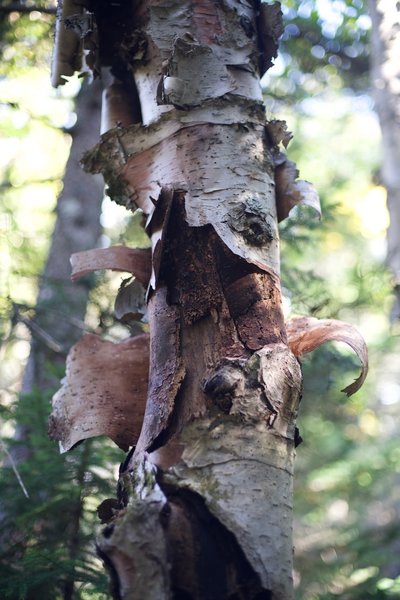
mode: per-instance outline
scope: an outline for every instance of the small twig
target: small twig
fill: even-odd
[[[63,347],[43,329],[34,321],[19,314],[19,320],[26,325],[31,332],[33,334],[48,346],[52,350],[57,353],[63,353]]]
[[[0,439],[0,446],[8,458],[10,462],[12,468],[18,481],[21,488],[25,496],[29,499],[29,495],[18,471],[15,463],[12,456],[5,445],[2,439]]]

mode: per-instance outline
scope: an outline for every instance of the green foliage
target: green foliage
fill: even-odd
[[[68,589],[74,588],[73,597],[77,599],[95,598],[101,600],[109,597],[107,580],[102,563],[95,557],[94,532],[98,523],[96,506],[107,497],[115,495],[115,467],[123,458],[122,452],[103,439],[87,441],[68,455],[59,455],[58,446],[47,438],[47,423],[52,389],[36,390],[28,395],[16,395],[29,351],[30,329],[40,315],[35,299],[55,218],[54,211],[71,139],[61,128],[72,123],[71,85],[56,93],[50,89],[49,67],[54,17],[36,12],[22,15],[2,12],[3,2],[0,11],[1,44],[0,90],[2,98],[0,106],[0,184],[2,195],[0,211],[0,290],[0,327],[1,351],[0,374],[3,386],[0,410],[1,439],[0,452],[0,597],[15,600],[58,600],[65,597]],[[71,320],[71,326],[83,328],[81,323],[75,323],[66,305],[53,307],[51,311],[59,311],[59,319]],[[51,380],[59,380],[63,374],[54,364],[59,357],[55,356],[54,363],[47,364],[46,372]],[[92,305],[94,328],[98,327],[99,317],[109,309],[110,301],[106,307]],[[11,466],[10,454],[29,495],[27,499]],[[39,333],[34,331],[33,338],[37,344]]]
[[[400,520],[398,516],[398,491],[400,480],[398,438],[392,415],[399,416],[399,407],[394,403],[391,410],[373,395],[380,377],[374,367],[365,390],[349,400],[339,394],[338,387],[350,378],[348,359],[333,349],[323,348],[303,363],[305,383],[299,423],[304,442],[298,449],[295,484],[295,506],[297,521],[295,528],[296,548],[296,568],[298,575],[297,597],[302,599],[328,600],[338,597],[351,600],[362,600],[366,598],[399,598],[395,580],[398,575],[397,547],[400,530]],[[377,353],[371,352],[372,364]],[[379,357],[383,356],[381,347]]]
[[[400,411],[398,367],[399,339],[390,334],[388,319],[391,296],[390,278],[383,265],[385,249],[384,238],[387,221],[384,192],[372,179],[379,164],[379,132],[368,101],[356,96],[325,92],[321,96],[296,105],[297,113],[288,115],[287,120],[295,135],[293,144],[289,145],[289,156],[297,162],[301,176],[314,182],[320,194],[324,214],[320,224],[311,213],[300,209],[281,224],[282,248],[282,282],[291,313],[312,315],[321,318],[338,318],[357,324],[369,343],[370,373],[363,389],[350,399],[338,391],[352,380],[359,368],[356,359],[338,345],[328,344],[303,360],[304,391],[299,413],[300,434],[305,441],[298,447],[295,477],[295,541],[296,597],[300,600],[352,600],[400,598],[399,586],[398,543],[400,530],[398,426]]]
[[[367,3],[362,0],[338,0],[334,2],[323,0],[286,0],[282,5],[285,30],[280,42],[280,51],[276,66],[266,78],[265,83],[269,94],[287,103],[289,97],[298,100],[323,91],[328,88],[335,89],[345,86],[357,91],[363,91],[369,87],[369,39],[370,21],[367,10]]]
[[[54,26],[54,16],[36,11],[24,14],[14,11],[9,12],[6,7],[14,3],[3,0],[0,10],[0,77],[8,74],[23,71],[40,65],[48,69],[48,61],[51,50]],[[49,2],[42,0],[35,0],[35,7],[49,7]]]
[[[15,458],[20,476],[29,494],[26,498],[7,459],[0,473],[0,486],[2,491],[1,520],[0,581],[0,597],[14,600],[27,599],[55,600],[63,597],[63,590],[68,582],[75,582],[76,589],[74,598],[84,598],[90,593],[96,593],[98,598],[107,598],[107,581],[100,562],[96,559],[93,538],[93,532],[98,522],[96,508],[98,503],[115,492],[114,467],[123,459],[123,453],[103,440],[88,441],[76,448],[71,455],[60,455],[54,442],[49,440],[47,434],[47,420],[49,412],[51,391],[36,390],[33,394],[21,396],[8,413],[8,419],[16,423],[20,441],[14,437],[4,441],[11,455]]]

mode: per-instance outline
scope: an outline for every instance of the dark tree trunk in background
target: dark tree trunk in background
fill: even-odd
[[[371,53],[371,71],[376,110],[378,114],[382,133],[382,144],[383,160],[381,170],[381,180],[387,191],[387,202],[390,218],[390,224],[387,234],[387,263],[393,275],[393,281],[396,297],[392,315],[393,320],[400,320],[400,27],[400,6],[398,2],[389,2],[382,0],[370,0],[369,5],[372,22]]]
[[[73,344],[80,338],[88,301],[89,288],[87,283],[73,284],[71,280],[71,267],[69,258],[72,253],[95,247],[101,234],[100,217],[104,186],[102,178],[89,176],[83,172],[79,163],[84,152],[93,145],[98,138],[100,127],[101,85],[97,83],[91,86],[83,85],[76,102],[77,122],[73,129],[71,149],[63,181],[63,189],[58,199],[56,210],[57,214],[46,264],[41,277],[32,331],[31,348],[23,379],[22,394],[30,394],[37,404],[37,413],[42,415],[45,422],[48,412],[46,405],[49,395],[59,381],[59,375],[53,366],[64,368],[66,355]],[[83,498],[74,490],[74,497],[78,496],[78,500],[69,504],[71,515],[68,528],[65,532],[65,545],[68,550],[69,559],[73,562],[77,557],[80,541],[79,533],[83,507]],[[28,458],[33,450],[29,442],[30,427],[18,425],[14,437],[19,443],[10,451],[14,461],[18,464]],[[87,465],[89,445],[82,456],[74,486],[83,487],[83,480]],[[66,576],[63,593],[64,600],[71,600],[74,595],[74,575]],[[45,485],[42,494],[47,494]]]
[[[59,380],[56,374],[46,369],[46,363],[64,367],[66,355],[71,347],[80,337],[82,333],[81,325],[85,318],[89,289],[85,280],[78,284],[71,282],[71,267],[69,259],[72,253],[91,248],[96,246],[101,232],[100,219],[104,185],[101,177],[91,177],[82,171],[79,162],[85,151],[93,145],[98,138],[100,129],[101,85],[97,83],[91,86],[84,85],[78,96],[76,103],[77,122],[72,133],[72,144],[63,181],[63,188],[57,202],[56,212],[57,216],[45,267],[41,276],[36,307],[35,323],[40,329],[38,333],[32,332],[31,350],[23,380],[22,393],[30,393],[34,388],[45,389],[56,386]],[[45,332],[44,338],[39,332]]]

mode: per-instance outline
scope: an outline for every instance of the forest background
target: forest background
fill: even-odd
[[[370,373],[362,390],[349,399],[339,392],[359,370],[358,361],[339,344],[328,344],[303,361],[305,387],[298,421],[303,442],[298,449],[295,482],[295,578],[297,598],[306,600],[400,598],[400,449],[398,443],[400,424],[399,314],[391,275],[385,267],[386,232],[389,222],[385,191],[379,174],[382,157],[379,123],[374,111],[369,64],[371,23],[366,4],[359,0],[286,0],[282,4],[285,26],[279,58],[263,80],[268,117],[285,118],[294,134],[287,153],[296,162],[302,177],[313,182],[320,194],[323,216],[321,221],[304,207],[281,224],[282,276],[287,314],[304,314],[324,318],[338,318],[356,325],[369,343]],[[63,282],[52,297],[48,290],[57,278],[47,269],[54,249],[53,229],[64,218],[78,222],[76,250],[119,243],[144,246],[149,244],[140,227],[140,217],[104,199],[99,182],[92,183],[91,214],[68,204],[68,186],[76,185],[84,196],[88,178],[78,170],[76,156],[71,164],[73,185],[64,173],[71,146],[80,142],[87,104],[98,118],[98,85],[86,90],[76,99],[82,80],[75,77],[55,92],[51,87],[49,73],[55,17],[52,2],[17,5],[3,1],[0,10],[0,195],[0,271],[1,397],[0,410],[1,492],[0,597],[15,599],[109,598],[107,581],[100,561],[95,556],[92,532],[98,520],[96,506],[113,493],[123,452],[104,438],[87,441],[70,454],[59,455],[57,445],[46,437],[51,394],[58,388],[68,347],[85,331],[101,333],[114,342],[129,336],[130,329],[114,316],[113,298],[123,278],[102,273],[86,278],[82,287]],[[37,351],[46,376],[38,379],[27,368]],[[94,243],[86,239],[83,230],[90,225]]]

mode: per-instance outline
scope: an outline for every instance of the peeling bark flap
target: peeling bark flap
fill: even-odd
[[[270,4],[261,1],[259,11],[258,25],[259,31],[260,57],[259,62],[260,76],[262,77],[267,70],[273,65],[273,58],[277,58],[278,46],[278,41],[284,30],[282,18],[281,3],[277,2]]]
[[[358,391],[364,382],[368,372],[368,352],[366,344],[363,338],[356,328],[349,324],[338,320],[328,319],[319,320],[311,317],[297,317],[286,323],[289,346],[295,356],[301,356],[314,350],[325,342],[330,341],[339,341],[344,342],[350,346],[356,353],[362,364],[362,370],[360,376],[351,384],[342,390],[348,397]]]
[[[174,406],[175,400],[185,375],[185,368],[180,353],[180,337],[179,314],[177,306],[167,304],[167,289],[159,288],[158,292],[151,297],[148,307],[148,311],[151,335],[150,354],[150,369],[148,396],[142,430],[137,445],[136,452],[146,451],[168,425]]]
[[[147,394],[149,353],[149,337],[146,333],[116,344],[92,334],[85,334],[78,343],[73,346],[67,357],[66,377],[61,388],[53,397],[53,409],[49,422],[49,433],[52,438],[59,441],[62,452],[68,451],[76,444],[82,440],[101,435],[107,435],[120,447],[125,450],[136,443],[141,430]]]
[[[131,196],[124,202],[128,207],[137,206],[150,216],[155,209],[151,198],[159,198],[161,181],[166,188],[185,191],[186,219],[189,225],[195,227],[211,224],[219,236],[232,252],[268,272],[279,272],[278,239],[275,217],[276,213],[273,174],[269,157],[264,148],[264,125],[228,127],[224,124],[197,123],[190,126],[169,121],[165,118],[158,124],[143,128],[135,126],[121,132],[113,130],[102,136],[102,141],[84,157],[84,168],[91,172],[99,172],[105,164],[114,163],[114,170],[125,183],[126,191],[130,190]],[[237,225],[239,217],[243,220],[239,231]],[[215,149],[211,152],[209,148],[211,139]],[[202,155],[202,164],[198,163],[197,155]]]
[[[287,158],[284,154],[280,152],[274,155],[275,173],[275,181],[276,201],[278,222],[282,221],[288,217],[290,212],[296,205],[309,206],[314,209],[320,219],[321,217],[321,207],[319,197],[315,188],[310,182],[303,180],[296,180],[299,174],[295,163]],[[284,139],[280,140],[284,143]]]
[[[116,318],[126,323],[138,320],[140,321],[147,311],[145,295],[146,295],[144,287],[134,278],[129,278],[122,281],[115,300],[114,309],[114,313]]]
[[[150,278],[151,270],[151,253],[150,249],[139,249],[129,248],[125,246],[116,246],[104,249],[94,249],[73,254],[70,259],[72,270],[71,278],[74,281],[85,275],[101,269],[110,269],[116,271],[122,271],[131,273],[145,286],[147,286]]]

